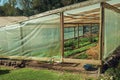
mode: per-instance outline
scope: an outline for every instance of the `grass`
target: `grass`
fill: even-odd
[[[9,68],[5,68],[4,67],[0,68],[0,80],[95,80],[91,78],[86,78],[86,79],[82,76],[80,74],[76,74],[65,72],[61,72],[49,70],[41,70],[28,68],[18,69],[13,69],[13,70]]]

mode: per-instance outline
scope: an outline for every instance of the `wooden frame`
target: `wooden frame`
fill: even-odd
[[[100,12],[101,10],[100,19],[100,25],[99,38],[99,60],[101,60],[101,65],[99,69],[99,75],[102,71],[103,61],[102,62],[104,51],[104,34],[105,20],[105,13],[104,15],[105,11],[105,8],[112,10],[116,12],[120,13],[120,10],[113,6],[107,3],[103,2],[101,2]],[[118,6],[120,5],[116,5],[114,6]]]
[[[101,60],[97,60],[87,59],[76,59],[64,58],[64,62],[70,63],[74,63],[87,64],[100,65],[101,65]]]
[[[102,56],[104,52],[104,40],[103,42],[104,38],[104,30],[103,32],[104,28],[104,8],[112,9],[113,10],[119,13],[120,13],[120,10],[115,8],[115,7],[103,2],[102,4],[101,2],[100,12],[101,10],[100,17],[100,21],[99,23],[95,22],[97,23],[91,23],[94,24],[99,24],[100,22],[99,41],[99,59],[97,60],[93,60],[73,59],[64,58],[64,25],[67,24],[78,24],[78,26],[75,26],[79,28],[79,24],[92,24],[87,22],[87,23],[78,22],[72,23],[67,22],[69,23],[64,23],[64,11],[73,9],[87,6],[93,4],[98,3],[103,1],[107,1],[105,0],[88,0],[90,1],[80,3],[72,6],[69,6],[62,8],[50,11],[37,15],[30,17],[30,19],[34,19],[34,17],[41,17],[56,13],[60,13],[60,23],[61,21],[60,26],[60,30],[61,34],[60,32],[61,42],[61,60],[62,62],[75,63],[91,64],[98,65],[102,66],[103,65]],[[32,57],[28,58],[24,58],[26,59],[35,60],[47,61],[51,59],[52,58],[39,58],[39,59]],[[8,57],[11,58],[20,59],[20,57]],[[101,67],[100,69],[99,67],[100,71],[99,74],[101,71]],[[25,59],[23,58],[21,57],[21,59]],[[78,34],[79,36],[79,31]],[[97,8],[96,10],[98,10]],[[21,38],[22,40],[22,37]],[[79,42],[78,43],[79,45]]]
[[[118,8],[111,5],[107,3],[103,2],[102,3],[103,8],[107,8],[112,10],[118,13],[120,13],[120,9],[118,9]],[[120,4],[117,5],[116,3],[116,6],[119,6]]]
[[[102,58],[104,51],[103,52],[104,46],[104,38],[103,40],[104,36],[104,30],[103,32],[104,28],[104,10],[103,3],[101,3],[100,10],[100,22],[99,35],[99,60],[101,60],[101,67],[100,65],[98,74],[101,74],[102,70],[103,63]]]

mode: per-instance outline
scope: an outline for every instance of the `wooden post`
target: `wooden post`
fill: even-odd
[[[78,49],[79,47],[79,23],[78,25]]]
[[[83,24],[83,38],[85,34],[85,26]]]
[[[100,10],[100,22],[99,35],[99,60],[101,60],[101,66],[99,68],[98,74],[100,75],[102,71],[102,69],[103,63],[102,58],[104,51],[103,52],[104,48],[104,10],[103,3],[101,3]]]
[[[21,53],[25,52],[24,51],[24,45],[23,47],[24,42],[22,41],[23,37],[23,30],[21,26],[20,28],[20,33],[21,45],[22,46],[21,49],[22,49]]]
[[[60,14],[60,27],[61,39],[61,62],[63,62],[64,54],[64,13],[62,11]]]
[[[74,40],[76,36],[75,32],[76,34],[75,26],[74,29]]]
[[[92,44],[93,39],[92,38],[92,23],[90,26],[90,41]]]

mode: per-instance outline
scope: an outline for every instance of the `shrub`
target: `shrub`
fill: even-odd
[[[120,80],[120,61],[119,64],[116,68],[110,68],[106,71],[104,75],[99,78],[99,80]]]

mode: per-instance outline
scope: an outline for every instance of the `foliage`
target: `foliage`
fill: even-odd
[[[74,54],[83,52],[87,50],[88,50],[87,53],[89,53],[93,54],[91,56],[96,59],[97,59],[98,55],[98,46],[95,45],[97,45],[96,42],[98,42],[98,37],[93,37],[92,40],[93,38],[93,43],[91,43],[89,39],[85,37],[86,38],[80,38],[79,41],[79,49],[78,46],[78,39],[70,39],[64,42],[64,49],[65,51],[64,56],[67,57]],[[89,58],[87,56],[88,54],[86,56],[84,53],[82,57],[78,56],[78,58],[83,58],[81,57],[85,58]],[[94,51],[94,54],[91,53],[93,53]]]
[[[73,40],[69,40],[64,43],[64,47],[69,47],[74,45],[74,44]]]
[[[69,50],[64,53],[64,55],[65,57],[78,53],[85,51],[91,47],[96,46],[96,43],[92,43],[92,44],[87,45],[83,47],[73,50]]]
[[[81,2],[83,1],[87,1],[85,0],[7,0],[9,1],[2,6],[0,6],[0,16],[24,16],[22,15],[27,16],[29,16],[43,12],[54,9],[69,5],[75,3]]]
[[[100,78],[98,79],[103,80],[120,80],[120,61],[119,64],[116,68],[110,68],[106,71],[104,75],[100,76]]]
[[[81,54],[75,58],[79,59],[87,59],[88,57],[89,56],[85,53]]]

